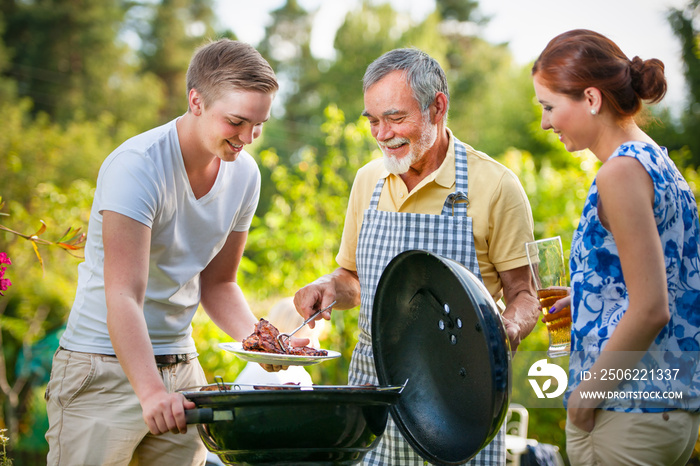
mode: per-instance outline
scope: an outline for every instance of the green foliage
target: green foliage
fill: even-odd
[[[204,43],[206,38],[216,36],[212,26],[214,15],[212,9],[212,0],[165,0],[157,3],[147,2],[141,7],[151,9],[152,20],[141,33],[142,45],[140,53],[144,66],[142,71],[155,74],[164,93],[160,117],[162,121],[168,121],[187,111],[186,90],[186,71],[194,49]]]
[[[521,181],[530,201],[535,222],[535,238],[540,239],[553,236],[561,236],[566,259],[568,259],[573,232],[576,228],[585,197],[594,177],[597,167],[596,158],[588,151],[570,154],[562,148],[554,149],[549,157],[537,160],[532,154],[514,149],[507,151],[499,160],[515,172]],[[559,446],[561,453],[566,456],[564,431],[566,416],[564,407],[558,408],[541,408],[529,409],[529,424],[528,437],[542,442]],[[539,321],[534,330],[520,345],[514,358],[523,357],[531,352],[546,353],[549,341],[545,324]],[[513,372],[513,387],[528,389],[527,372]],[[525,404],[521,394],[514,388],[512,402]]]
[[[87,228],[96,175],[101,161],[114,147],[113,136],[124,137],[109,117],[90,121],[77,119],[63,126],[54,123],[48,115],[42,113],[31,115],[31,101],[10,99],[0,103],[4,118],[4,131],[0,132],[0,195],[5,202],[1,224],[28,236],[41,231],[39,238],[31,242],[12,233],[0,231],[0,251],[7,252],[14,264],[6,273],[14,284],[0,301],[0,326],[3,354],[1,367],[6,383],[2,391],[6,396],[12,386],[12,401],[0,393],[5,421],[10,429],[13,448],[23,448],[34,426],[42,425],[32,418],[36,404],[32,397],[33,384],[41,384],[47,372],[25,371],[22,361],[36,356],[37,346],[46,336],[64,325],[74,296],[78,259],[45,242],[62,241],[67,227]],[[45,354],[49,361],[53,350]]]
[[[321,154],[309,146],[296,154],[293,166],[282,165],[275,149],[264,150],[259,155],[261,163],[270,173],[270,181],[277,189],[265,214],[255,217],[249,236],[241,280],[242,286],[257,291],[253,299],[262,300],[275,295],[287,295],[321,275],[330,272],[338,246],[344,222],[348,195],[355,172],[373,153],[371,147],[376,147],[365,121],[346,124],[342,113],[332,106],[325,111],[328,120],[320,127],[327,143]]]
[[[16,102],[0,103],[0,110],[3,114],[4,131],[0,132],[0,177],[1,195],[6,199],[14,201],[28,207],[30,211],[34,194],[31,187],[36,187],[42,183],[50,183],[63,190],[76,180],[87,180],[94,185],[101,161],[116,147],[115,138],[123,138],[129,129],[114,127],[114,120],[107,115],[95,120],[76,119],[65,127],[52,122],[47,114],[31,115],[31,102],[25,99]]]
[[[7,252],[13,260],[13,286],[7,294],[11,304],[2,319],[15,318],[20,322],[28,322],[28,317],[37,311],[41,306],[48,306],[54,310],[47,318],[45,328],[49,329],[61,326],[64,322],[71,304],[77,278],[77,267],[78,259],[57,248],[39,247],[46,267],[42,268],[28,241],[9,233],[0,233],[0,249]],[[37,219],[48,218],[47,229],[43,236],[51,240],[58,240],[64,232],[67,225],[86,225],[93,193],[92,185],[83,180],[76,180],[64,191],[49,183],[41,183],[35,191],[30,211],[18,202],[8,202],[9,216],[5,222],[11,223],[16,230],[30,232],[34,231],[40,226]],[[9,329],[10,325],[6,320],[2,320],[2,329]],[[19,333],[16,338],[20,338],[23,334]]]
[[[245,362],[236,357],[233,353],[221,350],[218,346],[219,343],[231,341],[231,338],[215,325],[211,321],[205,313],[201,310],[197,312],[193,321],[193,338],[196,340],[200,363],[204,369],[208,383],[214,383],[216,375],[222,377],[225,382],[232,382],[245,366]]]
[[[442,17],[448,20],[465,21],[474,21],[477,14],[478,16],[478,2],[474,0],[436,0],[436,7]]]
[[[680,116],[680,125],[671,125],[667,128],[663,126],[660,132],[665,136],[670,136],[663,142],[672,150],[688,149],[689,161],[696,167],[700,162],[700,31],[698,27],[698,20],[700,13],[700,0],[689,0],[684,8],[673,8],[669,10],[668,19],[673,30],[680,43],[681,54],[684,64],[684,73],[688,87],[687,101]]]
[[[7,457],[7,453],[6,449],[9,438],[5,436],[5,432],[7,432],[7,429],[0,429],[0,442],[2,445],[2,451],[0,455],[0,466],[12,466],[13,460]]]
[[[336,106],[329,106],[325,111],[326,120],[321,127],[325,145],[320,153],[309,147],[296,154],[293,166],[282,164],[274,149],[262,150],[259,156],[262,164],[270,173],[270,182],[277,188],[267,211],[254,219],[241,269],[240,283],[250,301],[260,303],[291,295],[304,285],[333,270],[344,223],[348,196],[355,172],[372,157],[377,155],[378,150],[365,119],[347,124],[342,113]],[[347,383],[347,367],[356,338],[357,324],[357,310],[332,313],[332,329],[321,341],[323,347],[340,351],[345,357],[310,369],[316,383]]]
[[[598,160],[589,152],[585,151],[568,155],[573,159],[580,162],[578,166],[567,166],[558,168],[548,160],[543,160],[538,168],[532,154],[512,149],[503,156],[502,162],[514,171],[521,181],[530,201],[535,221],[535,238],[538,239],[560,235],[566,250],[570,244],[572,234],[578,223],[578,219],[586,195],[595,175]]]
[[[465,20],[480,21],[476,1],[437,0],[435,12],[418,23],[386,4],[364,1],[348,15],[335,38],[335,59],[318,60],[310,53],[311,16],[295,1],[289,0],[276,11],[259,50],[273,65],[284,84],[272,120],[266,124],[263,139],[254,146],[263,177],[262,195],[239,274],[240,283],[255,313],[261,318],[271,302],[294,293],[299,287],[333,270],[344,223],[349,192],[357,169],[380,154],[363,117],[362,77],[368,63],[394,47],[419,47],[435,57],[447,71],[451,97],[449,125],[459,139],[503,162],[519,176],[532,205],[536,239],[561,234],[566,252],[598,162],[588,153],[568,154],[554,135],[539,128],[540,110],[535,101],[528,67],[518,67],[505,46],[490,44],[472,33]],[[4,118],[0,137],[0,190],[13,230],[33,233],[46,221],[46,238],[58,240],[67,226],[87,228],[96,175],[103,159],[122,141],[184,111],[184,73],[193,48],[206,36],[215,36],[210,0],[185,1],[51,0],[40,2],[9,0],[0,5],[0,110]],[[45,265],[43,272],[28,242],[0,231],[0,248],[14,260],[6,275],[14,284],[1,300],[0,332],[9,383],[16,381],[24,366],[21,356],[23,341],[40,346],[55,337],[66,319],[74,295],[78,260],[54,248],[41,249]],[[677,122],[667,114],[655,115],[663,123],[651,133],[672,150],[671,154],[696,194],[700,191],[697,163],[698,106],[696,98]],[[335,311],[320,346],[340,351],[343,357],[309,368],[316,383],[344,385],[357,335],[357,310]],[[200,311],[193,322],[200,358],[210,383],[218,375],[232,382],[245,363],[217,347],[219,342],[231,340]],[[39,386],[22,392],[19,445],[28,450],[41,450],[43,429]],[[529,437],[563,447],[564,409],[531,409]],[[697,34],[693,27],[694,8],[688,8],[671,17],[679,33],[690,79],[697,73]],[[540,324],[521,345],[520,351],[545,351],[548,339],[544,325]],[[46,315],[35,330],[31,320]],[[41,431],[31,439],[32,428]]]
[[[335,104],[351,119],[359,117],[364,107],[362,92],[362,79],[365,70],[371,62],[385,52],[394,48],[416,45],[410,41],[402,41],[402,36],[415,25],[405,14],[394,11],[388,3],[376,6],[370,5],[369,1],[365,0],[356,9],[349,12],[336,34],[335,41],[336,58],[327,71],[318,77],[324,93],[324,106],[329,102]]]
[[[43,2],[3,1],[2,10],[5,25],[1,39],[10,52],[7,69],[18,83],[20,96],[32,98],[36,112],[50,113],[58,122],[72,122],[77,112],[89,119],[99,118],[104,111],[110,111],[110,103],[117,103],[128,94],[139,93],[140,99],[127,98],[136,107],[137,113],[142,113],[153,101],[151,96],[157,94],[152,88],[153,81],[136,75],[132,63],[128,60],[130,50],[116,38],[130,2],[117,0],[105,1],[88,1],[48,0]],[[128,85],[134,81],[139,81],[139,86]],[[147,125],[154,122],[153,118],[148,118]],[[135,115],[126,116],[132,122]]]

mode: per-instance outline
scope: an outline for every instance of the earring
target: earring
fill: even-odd
[[[596,115],[597,113],[598,112],[594,109],[591,109],[590,111],[591,115]]]

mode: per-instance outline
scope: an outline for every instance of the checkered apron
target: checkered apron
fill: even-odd
[[[461,263],[481,279],[473,238],[472,219],[467,216],[468,199],[466,195],[468,186],[466,147],[455,138],[456,190],[447,197],[441,215],[434,215],[377,211],[378,203],[385,179],[381,179],[377,182],[368,208],[365,212],[359,237],[356,256],[357,270],[361,286],[361,301],[358,342],[354,350],[349,371],[349,383],[353,385],[378,384],[371,344],[371,315],[377,284],[384,269],[395,256],[404,251],[417,249],[426,250]],[[398,465],[423,465],[428,463],[417,454],[403,438],[390,416],[386,429],[376,448],[365,456],[362,464],[379,466]],[[500,430],[495,439],[466,465],[505,465],[504,429]]]

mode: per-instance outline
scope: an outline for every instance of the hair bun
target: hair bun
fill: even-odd
[[[645,65],[645,61],[638,56],[636,56],[631,60],[630,64],[631,70],[633,74],[641,74],[643,69]]]
[[[654,103],[660,101],[664,96],[667,89],[667,85],[664,73],[664,63],[657,59],[644,60],[637,56],[630,61],[630,77],[631,85],[635,92],[644,100]]]

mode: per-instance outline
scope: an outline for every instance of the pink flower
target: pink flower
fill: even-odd
[[[7,290],[12,283],[9,279],[2,278],[6,270],[6,267],[0,267],[0,296],[4,296],[2,292],[3,291]],[[0,264],[6,264],[11,265],[11,261],[5,252],[0,252]]]
[[[4,296],[5,295],[1,292],[7,290],[12,283],[11,282],[9,279],[0,279],[0,296]]]

